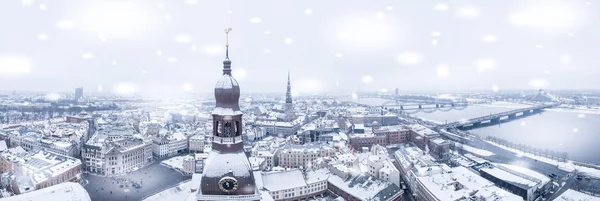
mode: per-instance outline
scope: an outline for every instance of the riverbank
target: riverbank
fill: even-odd
[[[569,172],[576,171],[582,174],[596,178],[600,178],[600,169],[591,168],[573,164],[573,161],[569,160],[566,162],[561,162],[556,160],[543,157],[528,153],[501,145],[491,141],[485,140],[485,142],[514,153],[519,157],[523,157],[523,156],[543,162],[549,164],[557,166],[560,169]]]

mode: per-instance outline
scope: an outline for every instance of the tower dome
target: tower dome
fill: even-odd
[[[227,47],[226,57],[223,63],[223,74],[217,82],[215,86],[215,90],[214,93],[216,102],[216,106],[212,114],[227,115],[234,115],[243,114],[240,110],[239,104],[240,92],[239,84],[231,74],[231,62],[228,57],[228,45]]]

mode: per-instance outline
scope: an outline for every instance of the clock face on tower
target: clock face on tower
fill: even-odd
[[[219,180],[219,185],[220,189],[224,192],[230,193],[236,190],[237,190],[238,186],[237,180],[235,178],[229,177],[223,177],[223,178]]]

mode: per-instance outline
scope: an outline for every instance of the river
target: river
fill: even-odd
[[[526,144],[532,147],[546,149],[568,153],[571,160],[597,164],[600,164],[600,130],[600,114],[593,113],[579,110],[559,109],[549,109],[539,114],[508,122],[498,125],[470,130],[471,133],[484,137],[489,136],[499,137],[510,141],[516,143]],[[419,112],[411,115],[437,122],[449,122],[472,118],[515,109],[528,106],[524,105],[509,103],[493,103],[495,104],[477,105],[473,105],[461,110],[453,110],[446,112],[439,111],[430,113]],[[376,105],[381,104],[386,101],[373,99],[368,100],[362,99],[360,103]]]

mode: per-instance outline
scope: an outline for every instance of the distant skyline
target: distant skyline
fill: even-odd
[[[600,2],[582,0],[484,1],[418,1],[362,0],[302,1],[283,0],[261,1],[137,0],[123,1],[97,0],[79,1],[14,0],[0,2],[0,24],[4,31],[0,32],[0,91],[68,92],[83,86],[86,92],[159,94],[196,93],[210,93],[220,75],[225,54],[225,28],[233,27],[229,39],[233,73],[241,85],[242,93],[286,93],[287,70],[291,72],[293,95],[333,92],[347,94],[399,88],[401,92],[439,92],[529,90],[595,90],[600,84],[600,62],[597,55],[600,50]]]

